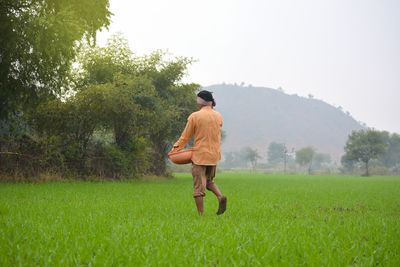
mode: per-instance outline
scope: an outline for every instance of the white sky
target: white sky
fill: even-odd
[[[355,119],[366,123],[369,127],[400,133],[400,1],[395,0],[168,0],[124,1],[110,0],[110,8],[114,14],[109,31],[103,31],[98,36],[99,43],[104,44],[106,39],[115,32],[122,32],[129,41],[132,50],[139,55],[148,54],[158,49],[167,50],[174,55],[192,57],[197,60],[189,69],[186,81],[198,83],[205,86],[217,83],[242,83],[272,88],[281,87],[286,93],[304,96],[310,94],[335,106],[342,106],[345,111],[349,111]]]

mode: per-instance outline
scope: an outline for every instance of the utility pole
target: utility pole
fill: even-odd
[[[287,149],[285,143],[284,146],[284,174],[286,174],[286,170],[287,160]]]
[[[284,174],[286,174],[287,167],[288,155],[288,151],[285,144],[284,145],[284,156],[283,154],[284,158]],[[291,150],[291,154],[293,154],[295,149],[293,147]]]

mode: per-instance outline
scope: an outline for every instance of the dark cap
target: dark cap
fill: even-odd
[[[206,90],[204,90],[200,91],[197,95],[199,97],[208,102],[211,101],[212,101],[212,105],[215,106],[216,104],[212,94],[213,93]]]

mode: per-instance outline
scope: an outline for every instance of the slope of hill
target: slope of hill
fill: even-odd
[[[285,94],[281,91],[273,89],[260,87],[247,87],[223,84],[204,87],[205,89],[213,92],[217,104],[216,109],[224,116],[224,130],[226,134],[226,138],[223,144],[223,152],[236,151],[246,146],[256,148],[261,156],[265,157],[269,143],[274,141],[286,144],[288,149],[299,149],[306,146],[313,146],[318,152],[330,154],[334,159],[339,159],[343,153],[343,148],[351,131],[360,129],[364,127],[347,113],[320,100]]]

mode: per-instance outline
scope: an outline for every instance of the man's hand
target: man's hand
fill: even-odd
[[[170,152],[169,153],[177,152],[178,150],[178,146],[173,146]]]

